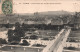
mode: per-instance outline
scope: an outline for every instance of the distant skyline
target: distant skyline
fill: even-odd
[[[39,12],[52,11],[61,11],[62,10],[72,12],[80,11],[80,1],[52,1],[54,2],[50,1],[33,1],[27,0],[29,1],[25,0],[27,1],[23,0],[16,0],[12,1],[14,2],[14,10],[13,8],[14,13],[30,13]],[[44,2],[45,4],[43,4]],[[46,3],[47,3],[48,4],[46,4]]]

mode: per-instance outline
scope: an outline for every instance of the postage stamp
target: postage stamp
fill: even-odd
[[[4,1],[2,4],[2,10],[4,14],[11,14],[12,12],[12,3],[9,1]]]

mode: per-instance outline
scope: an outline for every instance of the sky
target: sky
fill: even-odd
[[[30,13],[39,12],[52,11],[61,11],[62,10],[72,12],[80,11],[80,1],[72,1],[74,0],[70,1],[60,1],[46,0],[15,0],[13,1],[14,7],[13,9],[14,13]]]
[[[61,11],[62,10],[72,12],[80,11],[80,0],[64,0],[66,1],[62,0],[13,0],[13,13],[30,13],[39,12],[52,11]],[[0,5],[0,12],[1,10],[1,3]]]

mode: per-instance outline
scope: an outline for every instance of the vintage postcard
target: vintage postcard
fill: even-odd
[[[0,52],[80,52],[80,0],[0,0]]]

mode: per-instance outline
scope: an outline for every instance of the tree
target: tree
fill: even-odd
[[[36,44],[37,47],[43,46],[40,44]]]
[[[14,31],[12,30],[8,30],[8,34],[7,32],[8,36],[8,40],[9,42],[13,41],[12,37],[13,38]]]
[[[76,42],[76,40],[72,39],[71,38],[70,42]]]
[[[27,43],[29,42],[25,40],[24,39],[22,45],[27,45],[27,46],[31,44]]]
[[[73,47],[68,47],[69,50],[75,50],[77,48]]]
[[[37,44],[33,44],[33,46],[41,47],[45,47],[47,45]]]
[[[14,30],[16,36],[20,37],[24,37],[25,35],[25,31],[21,28],[17,30]]]
[[[7,32],[9,38],[10,37],[13,35],[14,31],[12,30],[8,30],[8,34]]]
[[[23,27],[21,26],[19,22],[16,22],[15,25],[15,30],[14,30],[16,35],[20,37],[23,37],[25,35],[25,31]],[[23,25],[24,25],[24,24],[23,23]]]
[[[23,29],[19,23],[20,22],[16,22],[15,25],[15,30],[8,30],[8,41],[11,42],[20,42],[21,41],[21,37],[24,37],[25,33],[24,29]]]
[[[15,30],[19,30],[21,25],[19,24],[21,23],[17,22],[15,24]]]
[[[19,42],[21,41],[21,38],[17,36],[14,36],[10,39],[12,39],[11,44],[15,45],[20,43]]]
[[[0,44],[7,44],[7,41],[4,39],[0,38]]]
[[[49,40],[49,38],[43,38],[43,40]]]
[[[11,42],[17,42],[15,41],[20,42],[21,38],[21,37],[17,35],[17,32],[16,34],[14,30],[8,30],[8,40],[11,44]]]
[[[22,24],[22,28],[24,31],[28,30],[26,25],[23,23]]]
[[[34,35],[32,35],[31,34],[30,39],[38,39],[38,36]]]

